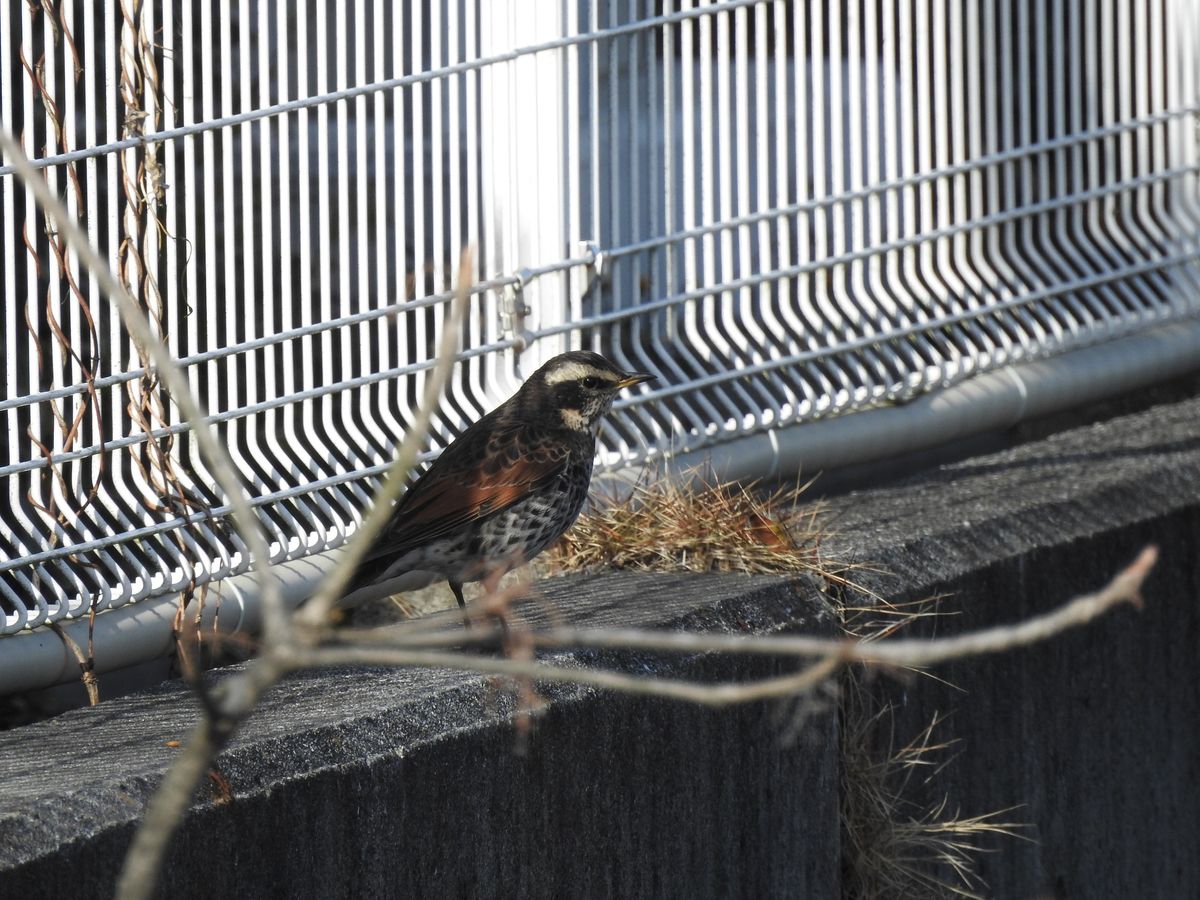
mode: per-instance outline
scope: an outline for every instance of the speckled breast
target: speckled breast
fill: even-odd
[[[546,549],[574,523],[587,497],[594,457],[589,453],[579,455],[579,462],[569,464],[553,485],[483,523],[480,530],[480,556],[488,560],[525,562],[531,560]]]

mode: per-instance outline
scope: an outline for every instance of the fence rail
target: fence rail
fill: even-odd
[[[474,244],[476,281],[461,367],[434,430],[439,444],[504,396],[541,360],[569,346],[589,346],[661,376],[657,387],[623,401],[602,438],[601,462],[611,468],[715,446],[762,430],[906,399],[990,369],[1102,342],[1200,311],[1200,23],[1188,0],[853,0],[693,2],[498,0],[84,3],[21,4],[0,21],[0,116],[140,302],[215,420],[269,530],[275,560],[299,558],[345,541],[411,415],[440,333],[459,247]],[[96,288],[5,164],[0,169],[4,448],[0,454],[0,633],[11,633],[166,593],[197,594],[249,562],[190,434]]]

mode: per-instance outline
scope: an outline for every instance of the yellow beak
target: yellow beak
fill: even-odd
[[[620,389],[628,387],[648,381],[656,379],[656,375],[645,373],[630,373],[616,383],[616,388]]]

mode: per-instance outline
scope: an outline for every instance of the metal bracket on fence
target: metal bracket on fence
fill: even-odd
[[[528,268],[523,268],[514,273],[515,280],[505,284],[501,290],[500,297],[501,324],[504,332],[510,335],[514,343],[513,350],[518,356],[528,345],[526,319],[531,310],[525,299],[525,287],[534,278],[534,273]]]
[[[586,261],[584,268],[585,274],[581,288],[584,293],[590,290],[595,280],[601,280],[607,277],[610,260],[609,255],[605,253],[597,242],[590,240],[585,240],[577,243],[577,247]]]

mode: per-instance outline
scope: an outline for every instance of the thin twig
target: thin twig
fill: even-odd
[[[50,622],[49,627],[62,641],[78,662],[81,672],[81,681],[89,698],[89,705],[94,706],[99,705],[100,699],[97,680],[92,659],[87,655],[77,643],[58,622]]]
[[[128,850],[117,882],[115,895],[118,900],[148,900],[152,895],[170,841],[181,822],[199,780],[210,769],[213,759],[233,735],[242,721],[253,710],[263,693],[277,682],[289,670],[273,657],[260,656],[253,661],[242,674],[221,682],[219,699],[212,693],[203,694],[205,715],[194,730],[186,745],[169,769],[149,803]]]
[[[530,660],[480,656],[450,652],[411,650],[381,646],[325,646],[302,652],[295,659],[299,667],[343,665],[381,665],[444,668],[515,677],[524,676],[537,680],[579,684],[632,694],[683,700],[711,707],[721,707],[772,697],[791,696],[806,691],[828,678],[844,661],[833,656],[821,660],[797,673],[743,683],[724,683],[708,684],[646,676],[634,676],[608,670],[577,668]]]
[[[178,826],[182,815],[200,778],[209,769],[209,761],[217,750],[213,740],[211,719],[204,717],[189,736],[185,750],[178,755],[168,770],[147,807],[124,861],[117,883],[115,897],[120,898],[149,898],[152,894],[162,862],[162,851],[150,845],[151,841],[161,843],[163,851]]]

